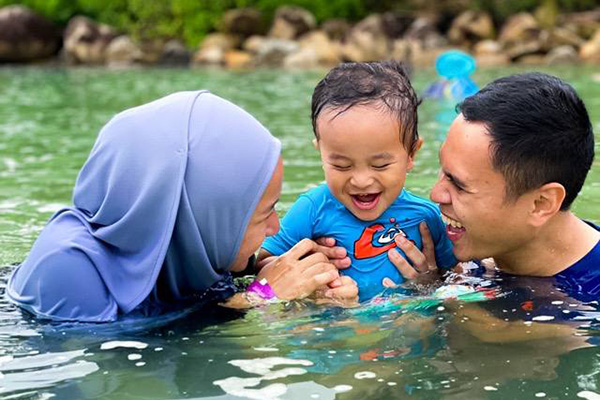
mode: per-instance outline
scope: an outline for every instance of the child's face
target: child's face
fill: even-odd
[[[413,166],[413,155],[409,155],[403,144],[398,121],[391,113],[376,105],[355,106],[336,116],[338,109],[324,110],[317,120],[319,139],[316,144],[320,151],[325,173],[325,178],[332,193],[343,205],[359,219],[367,221],[375,220],[390,206],[400,193],[404,185],[406,174]],[[415,149],[420,147],[422,142],[420,138]]]

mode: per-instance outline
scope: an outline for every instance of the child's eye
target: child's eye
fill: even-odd
[[[385,169],[390,166],[390,163],[385,163],[387,164],[377,165],[373,165],[373,168],[377,170],[381,170]]]
[[[334,169],[342,171],[346,171],[350,169],[351,167],[352,166],[339,165],[331,164],[331,165]]]

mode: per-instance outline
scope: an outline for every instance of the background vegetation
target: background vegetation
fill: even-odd
[[[76,15],[85,15],[100,22],[108,24],[137,38],[152,38],[156,37],[181,38],[188,46],[196,46],[205,34],[216,29],[223,13],[228,9],[244,7],[252,7],[261,11],[265,20],[265,27],[272,18],[277,7],[284,5],[296,5],[306,8],[314,14],[318,22],[333,18],[343,18],[349,21],[356,21],[373,12],[394,11],[412,11],[419,10],[436,12],[449,17],[467,9],[483,10],[491,13],[495,21],[499,24],[509,15],[523,11],[533,11],[542,3],[549,3],[555,9],[568,12],[591,9],[598,5],[597,0],[401,0],[152,0],[13,0],[0,0],[0,7],[12,4],[24,4],[61,26],[65,26],[70,18]]]

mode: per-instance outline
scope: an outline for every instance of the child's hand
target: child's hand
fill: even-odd
[[[351,278],[347,276],[342,276],[337,279],[326,286],[324,286],[315,291],[315,302],[319,304],[330,304],[348,307],[358,305],[358,287],[355,281]]]
[[[322,253],[328,257],[330,263],[334,264],[338,269],[343,269],[347,268],[351,265],[351,261],[347,254],[347,250],[344,248],[339,246],[335,246],[336,242],[334,238],[323,237],[315,240],[315,243],[319,244],[317,252],[318,251]]]

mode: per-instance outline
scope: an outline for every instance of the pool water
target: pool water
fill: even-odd
[[[273,305],[243,313],[224,309],[192,310],[150,321],[132,319],[108,325],[56,325],[39,323],[0,298],[0,397],[20,399],[241,399],[314,399],[417,398],[421,399],[600,398],[600,358],[597,304],[574,301],[542,280],[522,280],[468,303],[466,299],[448,302],[431,296],[433,288],[422,288],[422,297],[366,305],[353,309],[299,302]],[[112,71],[93,69],[0,68],[0,295],[13,266],[23,260],[41,228],[54,211],[69,204],[74,181],[94,142],[98,130],[116,112],[178,90],[208,89],[246,108],[283,141],[286,177],[279,212],[282,216],[299,194],[323,179],[318,155],[311,144],[310,95],[324,71],[294,73],[277,71],[231,72],[216,70],[147,69]],[[424,101],[419,112],[419,132],[426,140],[405,186],[415,193],[426,197],[437,177],[437,152],[454,113],[452,105]],[[600,155],[600,74],[591,66],[546,69],[572,83],[586,103],[592,119]],[[597,159],[573,208],[578,216],[600,223],[600,163]],[[494,78],[523,69],[506,68],[477,71],[475,79],[481,86]],[[432,69],[415,73],[414,84],[420,93],[435,78]],[[513,287],[537,288],[542,295],[531,304],[519,297]],[[507,279],[492,274],[472,283],[478,287],[490,288]],[[578,317],[569,325],[555,324],[558,315],[575,313]],[[547,310],[533,320],[530,307]]]

